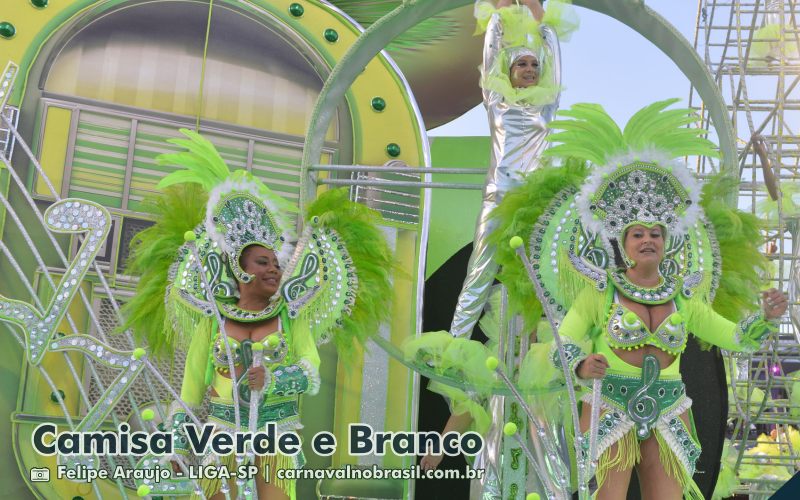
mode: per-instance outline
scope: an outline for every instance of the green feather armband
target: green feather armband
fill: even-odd
[[[279,396],[286,396],[306,393],[311,396],[318,392],[320,384],[320,379],[317,369],[311,365],[308,361],[301,359],[298,363],[286,366],[282,366],[271,372],[272,378],[269,388],[268,394]]]
[[[741,320],[737,325],[735,331],[736,342],[741,348],[742,352],[751,353],[756,351],[760,348],[764,338],[769,334],[778,330],[778,325],[777,321],[771,320],[767,320],[764,316],[763,312],[760,311]]]

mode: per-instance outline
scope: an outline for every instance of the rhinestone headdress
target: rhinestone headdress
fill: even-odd
[[[293,230],[293,215],[297,213],[297,208],[276,194],[251,174],[243,170],[231,171],[211,142],[192,130],[180,129],[187,139],[170,139],[168,142],[187,149],[185,151],[160,155],[156,161],[162,165],[177,166],[181,168],[163,178],[156,187],[163,189],[173,185],[185,183],[199,184],[208,195],[204,228],[212,241],[218,245],[227,256],[231,270],[238,281],[248,282],[254,278],[240,267],[240,258],[243,250],[250,245],[257,244],[274,251],[281,265],[285,266],[289,262],[293,249],[291,242],[296,240]]]
[[[633,161],[601,168],[588,178],[577,201],[582,218],[582,223],[586,229],[598,233],[606,239],[617,238],[621,243],[625,230],[632,225],[641,224],[649,227],[656,224],[662,225],[670,235],[680,236],[696,221],[699,213],[698,206],[700,190],[697,182],[684,167],[670,162],[665,165],[650,161]],[[685,172],[681,179],[676,176],[677,172]]]
[[[210,237],[227,254],[231,270],[239,282],[250,282],[254,276],[241,269],[240,258],[245,248],[252,245],[259,245],[274,251],[282,268],[288,263],[293,250],[291,242],[295,239],[290,218],[286,213],[292,209],[284,207],[287,203],[272,193],[269,189],[247,172],[237,171],[229,179],[213,189],[210,194],[207,206],[205,227]]]

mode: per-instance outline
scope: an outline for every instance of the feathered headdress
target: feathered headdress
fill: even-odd
[[[637,112],[622,131],[600,105],[592,104],[576,104],[572,109],[558,113],[574,119],[552,121],[549,127],[561,131],[549,135],[548,140],[556,144],[544,153],[549,156],[569,156],[590,162],[595,166],[581,188],[576,200],[584,229],[599,235],[606,245],[614,238],[621,243],[628,226],[639,224],[651,227],[657,224],[663,226],[671,236],[682,236],[696,222],[699,215],[700,185],[694,175],[675,158],[687,155],[719,156],[714,144],[701,136],[706,133],[705,129],[684,127],[698,120],[697,115],[690,109],[665,110],[678,99],[669,99],[649,105]]]
[[[389,313],[392,294],[389,277],[394,267],[393,258],[380,229],[381,217],[377,212],[349,200],[347,189],[325,191],[308,209],[306,224],[299,240],[294,233],[296,207],[270,191],[261,181],[242,169],[231,173],[214,146],[200,135],[188,130],[181,131],[188,138],[170,140],[187,151],[158,156],[159,164],[183,167],[164,178],[158,185],[165,193],[149,202],[156,224],[138,234],[132,244],[128,272],[141,275],[136,295],[125,305],[126,324],[157,353],[171,355],[176,348],[186,346],[199,325],[213,320],[215,306],[223,316],[245,322],[285,314],[288,320],[303,323],[318,343],[334,338],[340,356],[349,356],[373,334]],[[279,291],[262,311],[243,310],[236,305],[239,283],[252,279],[240,266],[239,259],[243,250],[251,245],[260,245],[273,250],[281,263],[283,275]],[[184,244],[184,233],[193,230],[195,241]]]
[[[240,260],[243,249],[255,244],[274,251],[281,265],[287,265],[293,251],[292,242],[296,240],[291,215],[298,210],[246,171],[231,172],[213,145],[198,133],[187,129],[180,130],[189,139],[172,139],[167,142],[184,147],[187,151],[161,155],[156,160],[161,165],[176,165],[183,168],[164,177],[157,186],[160,190],[178,184],[198,184],[209,193],[204,224],[209,237],[227,255],[231,270],[238,281],[248,282],[254,278],[240,267]]]
[[[548,138],[555,144],[547,150],[541,167],[527,176],[523,185],[507,194],[492,216],[498,219],[499,226],[491,238],[498,248],[497,261],[502,265],[498,277],[508,287],[512,310],[524,316],[527,326],[534,328],[541,315],[541,307],[546,307],[557,317],[563,315],[579,292],[587,285],[603,286],[616,272],[608,238],[620,238],[626,225],[638,219],[650,224],[660,220],[672,229],[662,266],[664,275],[675,277],[677,289],[688,284],[694,294],[714,303],[714,309],[735,322],[755,303],[764,265],[758,246],[761,240],[756,217],[725,205],[723,193],[736,192],[736,180],[718,176],[701,189],[693,175],[677,158],[687,155],[718,156],[714,144],[701,137],[705,130],[685,127],[698,119],[689,109],[667,109],[676,99],[653,103],[637,112],[622,131],[600,105],[578,104],[559,114],[572,119],[550,122],[557,131]],[[529,243],[531,256],[537,267],[536,274],[548,294],[546,304],[536,302],[532,283],[514,251],[506,244],[512,236],[519,236]],[[607,207],[612,198],[623,199],[622,181],[626,192],[645,191],[646,198],[634,200],[630,207]],[[676,216],[673,224],[660,203],[667,190],[675,191],[671,199]],[[618,229],[605,227],[609,213],[619,216]],[[678,236],[698,214],[703,223],[693,225],[683,238]],[[647,185],[647,189],[629,189],[629,182]],[[600,200],[606,204],[606,214],[601,213]],[[649,192],[653,181],[657,184],[654,193]]]

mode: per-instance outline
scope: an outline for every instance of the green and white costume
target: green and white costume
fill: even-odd
[[[666,109],[675,99],[651,104],[635,114],[622,131],[599,105],[581,103],[560,114],[573,119],[552,121],[549,140],[557,144],[547,150],[548,163],[526,176],[521,186],[509,192],[493,213],[498,225],[490,240],[497,246],[498,277],[508,291],[510,312],[523,316],[525,333],[538,329],[539,343],[531,344],[514,381],[522,393],[560,386],[565,380],[552,342],[546,342],[546,329],[539,327],[543,311],[553,318],[564,342],[564,351],[571,372],[588,353],[601,352],[611,363],[599,397],[601,411],[598,438],[600,458],[597,473],[601,485],[610,467],[631,467],[640,459],[639,440],[655,434],[660,446],[662,462],[691,498],[702,498],[692,478],[699,450],[690,419],[687,427],[679,417],[692,406],[679,375],[679,364],[689,333],[696,335],[702,344],[740,351],[753,351],[776,326],[754,313],[767,264],[758,247],[761,240],[758,219],[728,206],[722,200],[738,186],[737,180],[718,176],[701,187],[684,165],[673,160],[687,155],[717,156],[713,144],[699,136],[705,131],[685,126],[697,119],[690,109]],[[614,241],[624,241],[624,231],[633,224],[665,227],[665,256],[660,266],[661,282],[654,289],[642,289],[629,282],[614,262]],[[455,339],[445,346],[442,341],[426,344],[424,337],[407,349],[408,358],[443,367],[440,373],[459,379],[466,388],[492,387],[490,374],[482,384],[478,360],[461,365],[436,353],[460,351],[454,344],[471,341]],[[621,295],[639,303],[673,304],[673,313],[652,332],[620,300]],[[636,349],[648,344],[676,356],[676,361],[662,368],[653,356],[645,357],[643,369],[628,364],[616,355],[613,349]],[[526,241],[534,278],[544,290],[544,301],[540,304],[527,270],[508,242],[516,235]],[[559,411],[548,408],[542,411],[567,425],[567,437],[575,434],[570,421]],[[611,457],[609,450],[615,443],[618,453]],[[462,403],[460,407],[478,413],[475,408]],[[620,247],[621,259],[630,262]],[[583,396],[591,402],[591,390]],[[543,404],[543,397],[530,404]]]
[[[733,351],[754,351],[764,337],[776,328],[757,313],[735,323],[722,317],[700,298],[687,298],[681,293],[673,296],[675,311],[653,332],[618,300],[619,289],[609,281],[604,292],[587,287],[573,303],[559,329],[572,373],[580,361],[592,352],[603,354],[609,363],[607,374],[602,381],[601,416],[598,435],[599,483],[603,483],[609,467],[630,468],[640,460],[638,441],[655,432],[661,451],[660,455],[666,470],[680,481],[688,495],[698,499],[703,498],[691,479],[701,450],[693,428],[688,428],[680,417],[691,408],[691,400],[686,394],[679,370],[681,354],[685,348],[689,332],[708,343]],[[654,357],[646,359],[642,368],[630,365],[615,354],[615,349],[635,349],[648,344],[676,356],[675,361],[662,369]],[[554,368],[561,369],[555,352],[551,359]],[[591,403],[592,394],[587,391],[582,401]],[[611,454],[609,448],[618,442],[617,454]]]
[[[742,318],[744,311],[725,308],[728,319],[713,309],[722,297],[715,297],[720,281],[735,269],[723,265],[714,222],[706,216],[723,214],[745,222],[740,226],[750,231],[750,242],[740,233],[736,250],[726,240],[724,249],[757,255],[758,230],[755,222],[733,210],[724,211],[709,195],[714,188],[713,184],[701,199],[702,189],[692,173],[673,158],[694,154],[716,156],[711,143],[699,137],[703,130],[683,127],[696,119],[689,110],[664,110],[672,101],[663,101],[641,109],[621,132],[598,105],[578,105],[563,114],[574,119],[552,122],[551,127],[562,130],[552,134],[549,155],[589,162],[591,167],[584,180],[561,191],[539,217],[528,239],[535,275],[549,299],[543,305],[557,322],[571,374],[589,353],[601,353],[610,363],[598,396],[588,392],[582,397],[585,403],[600,402],[600,420],[597,428],[598,484],[602,486],[610,469],[629,469],[641,460],[639,442],[655,434],[664,469],[682,485],[685,497],[703,499],[692,477],[701,451],[689,413],[688,427],[682,418],[691,408],[678,368],[690,332],[702,342],[733,351],[754,351],[776,326],[758,312]],[[614,262],[616,252],[628,266],[633,264],[623,247],[626,230],[634,225],[664,228],[665,256],[659,267],[661,281],[655,288],[636,286]],[[635,312],[628,310],[620,296],[641,304],[671,304],[673,312],[651,332]],[[649,345],[676,357],[670,365],[662,367],[655,356],[645,354],[642,367],[631,366],[616,354],[619,350],[635,350]],[[542,346],[532,351],[525,363],[538,367],[547,356],[551,371],[538,369],[538,377],[558,379],[561,372],[559,357],[552,346],[546,354]],[[752,269],[744,271],[739,298],[755,304],[760,281],[756,269],[764,260],[760,257],[748,262]],[[589,453],[589,431],[584,438],[584,453]],[[592,382],[575,378],[574,382],[588,385]],[[534,373],[529,365],[524,372]]]
[[[155,353],[172,357],[176,350],[188,350],[180,394],[183,405],[173,403],[170,417],[179,453],[187,453],[188,445],[182,427],[191,420],[185,409],[198,410],[212,387],[208,420],[220,432],[265,428],[266,424],[275,424],[277,433],[300,429],[300,394],[314,395],[320,387],[318,344],[333,338],[341,357],[347,358],[376,331],[389,310],[391,255],[379,226],[379,214],[349,200],[347,189],[324,192],[309,208],[299,240],[294,234],[297,210],[246,171],[230,172],[211,142],[190,130],[181,130],[188,139],[171,140],[187,151],[159,156],[159,163],[183,167],[161,180],[163,196],[153,201],[152,210],[157,224],[139,234],[132,245],[132,272],[141,274],[137,294],[126,306],[127,324]],[[238,308],[239,284],[254,279],[240,265],[241,252],[253,244],[274,251],[283,273],[279,289],[261,312]],[[278,317],[278,331],[265,337],[263,351],[254,350],[250,339],[238,340],[225,334],[225,322],[232,320],[245,324]],[[302,467],[305,462],[302,452],[295,456],[271,455],[256,458],[267,480],[282,489],[291,498],[295,498],[295,481],[266,476],[267,471]],[[267,375],[260,402],[253,409],[258,423],[250,425],[250,390],[246,375],[256,356],[261,356]],[[203,479],[200,484],[207,497],[228,486],[218,479]],[[234,455],[222,457],[206,456],[201,459],[235,467]]]

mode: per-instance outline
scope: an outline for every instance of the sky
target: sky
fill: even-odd
[[[681,98],[683,104],[688,104],[690,83],[669,58],[643,37],[623,24],[607,16],[582,8],[576,8],[581,19],[581,26],[568,43],[561,44],[564,88],[560,108],[565,109],[577,102],[595,102],[601,104],[618,123],[624,123],[635,111],[652,102],[673,97]],[[645,0],[646,4],[674,25],[689,41],[693,43],[697,12],[697,0]],[[488,123],[483,105],[479,105],[457,119],[430,131],[429,136],[484,136],[489,134]]]

